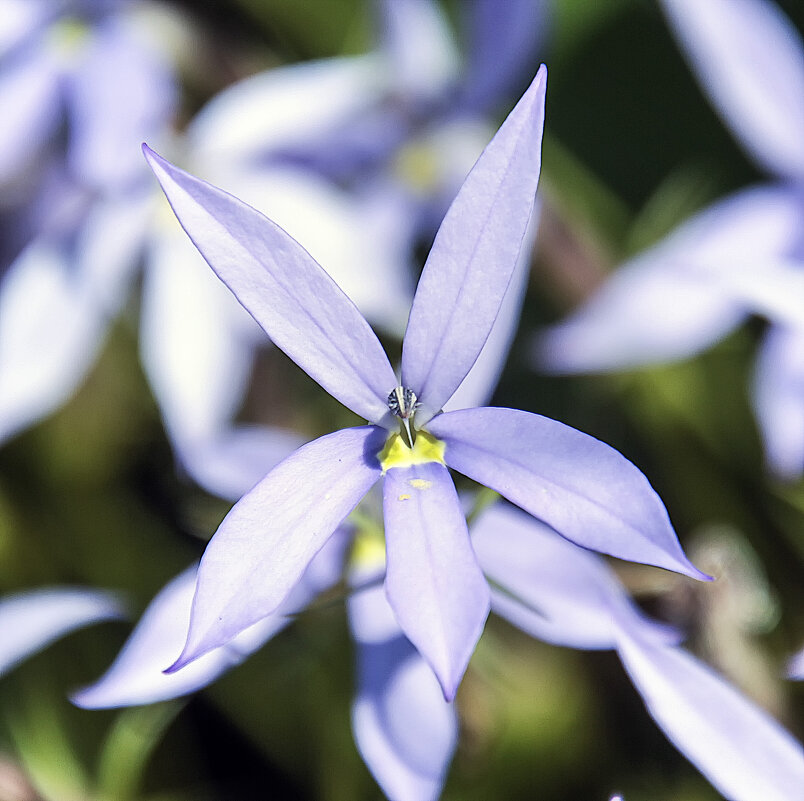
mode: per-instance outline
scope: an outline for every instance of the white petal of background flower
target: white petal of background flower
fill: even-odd
[[[0,602],[0,674],[7,672],[20,662],[69,632],[93,623],[122,617],[122,607],[118,599],[110,593],[90,589],[64,587],[27,591],[3,598]]]
[[[804,44],[798,32],[776,3],[764,0],[662,0],[665,11],[705,91],[742,144],[760,163],[779,175],[799,181],[804,179]]]

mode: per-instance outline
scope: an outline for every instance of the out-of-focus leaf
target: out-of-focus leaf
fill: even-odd
[[[100,798],[121,801],[137,798],[146,764],[152,752],[158,745],[165,731],[183,707],[183,701],[173,701],[154,705],[123,710],[118,715],[105,741],[98,765],[97,788]]]

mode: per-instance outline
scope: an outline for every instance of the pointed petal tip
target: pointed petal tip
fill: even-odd
[[[429,433],[445,443],[445,459],[449,467],[494,490],[577,545],[629,561],[655,566],[705,581],[710,579],[687,559],[663,503],[642,472],[621,454],[604,443],[554,420],[528,412],[496,406],[446,412],[431,420],[428,427]]]
[[[472,652],[463,660],[457,660],[446,663],[436,663],[429,654],[422,652],[417,645],[414,645],[432,672],[439,684],[444,699],[448,704],[453,702],[468,667],[474,648],[472,646]],[[486,621],[491,610],[490,594],[487,609],[482,623],[474,641],[475,645],[482,634]],[[388,600],[393,609],[393,604]],[[386,586],[386,598],[387,596],[387,584]]]
[[[437,668],[428,658],[423,657],[435,676],[439,684],[444,699],[448,704],[453,702],[467,669],[468,669],[469,659],[461,666],[454,666],[445,668],[441,667]]]
[[[161,672],[166,675],[170,675],[177,672],[188,665],[221,645],[225,645],[225,641],[218,641],[213,643],[193,641],[192,636],[188,636],[187,642],[184,645],[183,649],[175,661]]]
[[[462,659],[453,661],[452,664],[438,667],[428,659],[424,657],[432,670],[440,686],[444,699],[448,703],[453,702],[470,662],[478,641],[482,635],[491,610],[491,595],[488,591],[485,607],[485,613],[478,619],[480,620],[478,629],[473,637],[473,644],[469,653]]]
[[[202,655],[202,653],[195,653],[185,648],[181,655],[169,666],[162,671],[163,674],[170,675],[177,672]]]
[[[547,68],[545,64],[541,64],[529,87],[526,91],[524,96],[534,94],[541,98],[543,98],[546,92],[547,72]]]
[[[191,619],[191,629],[183,649],[176,660],[161,672],[166,675],[174,674],[202,657],[219,648],[225,647],[249,626],[237,629],[234,633],[208,632],[197,637],[192,630],[192,617]]]
[[[682,554],[681,558],[677,559],[672,566],[665,564],[657,564],[653,565],[699,581],[708,582],[716,581],[716,577],[703,572],[694,565]],[[644,564],[651,564],[649,561]]]
[[[158,170],[166,164],[165,160],[155,151],[147,145],[144,141],[141,146],[144,157],[149,167],[161,183]]]
[[[707,582],[711,582],[716,580],[716,576],[710,575],[700,570],[685,556],[683,556],[681,562],[681,567],[674,570],[698,581]]]
[[[456,682],[452,682],[445,684],[439,676],[438,678],[444,699],[448,703],[453,702],[456,694],[460,679]]]
[[[213,271],[276,344],[328,392],[365,420],[379,420],[387,413],[386,398],[396,378],[383,346],[354,303],[300,243],[269,217],[229,193],[185,171],[144,145],[144,154],[181,226]],[[286,280],[292,272],[295,281]]]
[[[68,700],[76,707],[87,710],[113,708],[122,704],[109,703],[109,700],[104,698],[103,694],[94,691],[94,685],[88,685],[71,692],[68,696]]]
[[[473,550],[462,509],[452,480],[445,466],[435,461],[406,467],[394,468],[387,470],[383,487],[383,507],[386,536],[387,568],[385,582],[385,593],[392,611],[403,632],[428,664],[438,680],[446,701],[453,699],[483,630],[490,610],[490,592]]]
[[[416,290],[403,342],[401,371],[402,382],[416,393],[421,406],[419,421],[423,424],[448,402],[472,368],[488,340],[512,280],[533,212],[540,173],[546,97],[546,70],[543,66],[470,170],[441,223],[428,256]]]
[[[88,691],[89,687],[82,687],[68,694],[68,699],[73,705],[83,709],[90,709],[95,708],[92,702],[92,694]]]
[[[427,663],[438,681],[444,700],[448,703],[453,702],[468,667],[474,649],[474,645],[471,653],[463,660],[444,665],[437,665],[426,656],[420,653]],[[479,640],[491,609],[490,596],[489,597],[488,607],[482,624],[475,640],[475,644]]]
[[[141,148],[144,156],[150,168],[155,172],[161,167],[163,169],[169,172],[172,167],[174,170],[178,169],[166,159],[153,149],[145,142],[142,142]],[[159,177],[157,173],[157,178]]]

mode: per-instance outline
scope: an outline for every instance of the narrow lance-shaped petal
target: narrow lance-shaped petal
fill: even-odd
[[[164,233],[150,247],[148,268],[143,279],[140,333],[142,361],[171,440],[179,449],[214,436],[234,417],[243,400],[252,368],[253,348],[244,323],[253,328],[258,339],[263,339],[262,333],[226,288],[206,266],[178,226],[172,225],[176,229]]]
[[[63,244],[37,240],[22,253],[0,284],[0,442],[39,418],[49,413],[70,395],[84,376],[98,349],[105,323],[105,316],[70,279],[69,256]]]
[[[122,617],[122,609],[118,599],[108,593],[80,588],[49,588],[44,590],[28,591],[0,600],[0,674],[5,673],[21,661],[69,632],[95,622]]]
[[[419,0],[381,0],[379,4],[382,15],[382,51],[388,60],[395,91],[401,94],[410,101],[438,100],[458,72],[460,60],[446,15],[437,3]]]
[[[72,280],[81,285],[88,297],[110,318],[116,316],[127,299],[133,279],[142,258],[144,244],[151,229],[155,196],[140,185],[135,191],[115,193],[107,198],[100,199],[85,208],[76,224],[81,230],[68,232],[68,241],[73,240],[70,249],[74,260],[69,268]]]
[[[769,715],[743,696],[708,667],[680,649],[622,631],[620,637],[618,651],[625,667],[655,720],[675,745],[729,801],[792,801],[799,798],[804,787],[804,751],[801,745]]]
[[[743,321],[749,312],[745,305],[723,291],[723,287],[709,276],[683,269],[683,259],[665,260],[650,251],[619,268],[594,296],[565,320],[551,327],[539,336],[534,349],[535,367],[548,372],[563,374],[626,369],[687,358],[717,342]]]
[[[676,646],[678,634],[662,624],[648,620],[637,610],[602,559],[558,538],[547,527],[518,512],[500,505],[484,512],[473,530],[473,541],[484,569],[511,594],[496,593],[493,601],[495,610],[529,633],[554,643],[586,648],[616,648],[634,684],[660,728],[726,797],[735,801],[752,801],[759,798],[792,801],[801,787],[804,758],[800,745],[765,713],[699,661]]]
[[[546,69],[542,67],[530,87],[477,161],[444,218],[423,271],[414,300],[403,346],[402,365],[402,383],[416,392],[422,408],[416,417],[421,426],[440,410],[460,384],[477,358],[490,332],[515,266],[534,203],[540,168],[546,82]]]
[[[440,687],[430,668],[401,633],[397,639],[379,644],[363,644],[359,646],[359,692],[352,709],[352,725],[356,744],[364,760],[387,797],[396,801],[434,801],[439,797],[457,740],[457,722],[454,710],[443,698]]]
[[[785,254],[780,258],[773,260],[767,260],[762,271],[758,272],[751,263],[734,264],[732,270],[722,278],[724,291],[730,293],[754,311],[775,322],[804,328],[804,259],[797,255],[789,256]]]
[[[583,649],[614,649],[617,645],[617,633],[623,625],[664,641],[677,642],[679,634],[668,626],[647,619],[629,601],[623,589],[604,560],[597,555],[573,544],[542,522],[504,503],[498,503],[483,512],[472,526],[472,542],[483,571],[498,589],[492,591],[492,609],[531,635],[554,644]],[[621,611],[616,620],[611,611],[615,608]]]
[[[430,664],[442,685],[445,699],[452,699],[481,633],[489,610],[489,590],[472,549],[465,520],[454,485],[444,465],[437,462],[388,469],[385,476],[383,490],[387,551],[386,593],[399,623],[406,635]]]
[[[187,642],[181,656],[170,669],[177,670],[199,656],[231,640],[234,636],[276,609],[299,579],[309,562],[379,477],[381,472],[376,456],[383,443],[384,429],[368,426],[341,430],[307,444],[282,462],[232,508],[208,545],[200,565]]]
[[[4,123],[0,128],[0,185],[6,184],[29,168],[48,140],[58,128],[59,118],[59,82],[62,76],[57,60],[45,52],[34,50],[28,57],[4,60],[0,77],[0,107],[14,110],[14,114],[8,114]]]
[[[331,278],[293,238],[262,214],[223,191],[180,170],[144,146],[144,152],[181,224],[210,266],[277,345],[333,396],[366,420],[377,422],[387,414],[387,395],[397,382],[392,368],[378,339],[356,307]]]
[[[550,525],[563,536],[582,546],[625,559],[659,566],[698,578],[707,578],[688,561],[682,550],[663,504],[642,473],[618,452],[594,438],[548,418],[518,410],[495,408],[481,408],[444,413],[430,422],[429,432],[446,443],[445,460],[450,467],[494,489],[514,503]]]
[[[156,48],[121,16],[112,15],[94,27],[92,35],[74,70],[65,81],[70,127],[68,158],[72,170],[87,184],[107,188],[135,179],[142,173],[146,173],[136,147],[143,139],[165,135],[177,104],[175,78],[169,65]]]
[[[197,567],[193,566],[169,582],[153,600],[114,663],[99,681],[74,693],[70,699],[81,708],[105,708],[152,703],[186,694],[204,686],[238,661],[237,654],[226,645],[206,654],[180,671],[167,675],[163,671],[172,661],[185,640],[196,579]],[[281,626],[282,621],[270,616],[255,624],[265,631],[267,625],[266,637]]]
[[[385,88],[382,68],[375,55],[347,58],[334,58],[302,63],[264,71],[237,82],[215,95],[194,118],[187,130],[190,147],[197,160],[209,163],[231,162],[254,163],[268,154],[318,140],[357,116],[364,114],[380,99]]]
[[[530,273],[532,245],[535,239],[538,226],[539,204],[534,210],[516,266],[496,319],[484,346],[473,366],[459,387],[443,407],[444,411],[486,405],[491,398],[499,380],[517,329]]]
[[[228,188],[232,194],[264,214],[292,237],[304,243],[305,250],[321,264],[367,319],[401,338],[406,323],[414,287],[409,274],[409,223],[400,221],[398,208],[377,199],[375,191],[360,195],[336,185],[329,179],[310,170],[302,171],[290,164],[272,161],[258,166],[216,161],[203,163],[203,171],[209,181]],[[174,225],[175,234],[186,241],[187,237],[179,227]],[[198,261],[202,259],[190,242],[185,242]],[[231,297],[227,289],[221,285],[221,291]],[[210,279],[221,284],[212,274]],[[203,270],[210,273],[205,264]]]
[[[220,497],[236,501],[256,485],[266,474],[291,453],[304,444],[304,440],[295,432],[268,426],[240,425],[226,428],[217,436],[195,443],[173,443],[177,450],[177,457],[183,468],[192,479],[207,491]]]
[[[192,566],[169,582],[152,601],[112,665],[98,681],[74,693],[70,699],[81,708],[108,708],[153,703],[181,696],[201,689],[254,652],[292,620],[291,615],[299,611],[319,592],[335,583],[342,572],[343,552],[347,539],[344,532],[338,531],[327,543],[313,560],[302,578],[282,605],[274,612],[243,631],[232,640],[202,656],[181,670],[168,674],[163,671],[174,659],[185,640],[197,574],[197,566]]]
[[[457,718],[454,706],[445,701],[440,687],[431,669],[401,631],[379,585],[353,594],[349,601],[349,620],[358,648],[358,690],[352,709],[352,725],[356,744],[366,764],[387,796],[395,801],[430,801],[438,798],[457,742]],[[358,569],[351,578],[364,584],[373,576],[383,575],[381,566],[379,571]]]
[[[800,234],[801,198],[787,188],[763,186],[737,192],[691,217],[660,243],[620,267],[592,298],[565,320],[541,335],[537,357],[541,367],[559,373],[620,369],[689,357],[722,338],[753,310],[774,314],[782,309],[760,294],[774,291],[766,272],[772,276],[783,257],[794,250]],[[735,267],[754,275],[753,288],[738,285]]]
[[[757,160],[776,173],[798,180],[804,179],[804,45],[796,29],[775,3],[759,0],[662,0],[662,5],[704,89],[736,135]]]

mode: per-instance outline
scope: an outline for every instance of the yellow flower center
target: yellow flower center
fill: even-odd
[[[432,462],[444,463],[445,442],[437,439],[424,430],[417,431],[413,448],[410,447],[400,433],[392,433],[388,438],[382,450],[378,455],[383,474],[390,468],[405,467]]]

